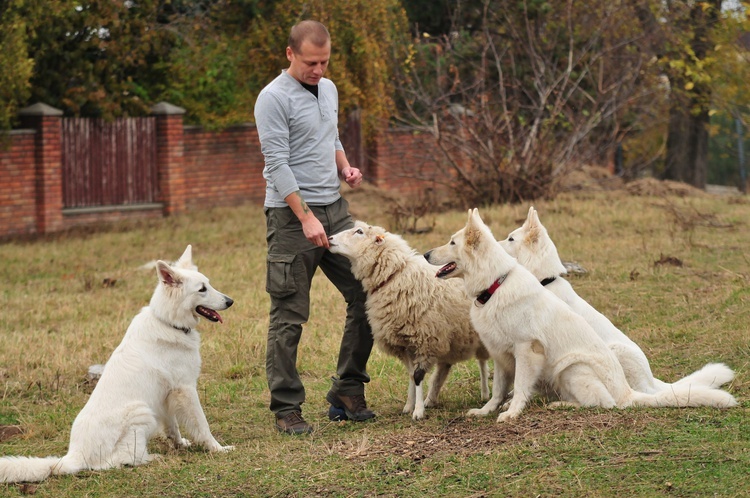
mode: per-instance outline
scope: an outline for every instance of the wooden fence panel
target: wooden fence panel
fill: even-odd
[[[155,117],[121,118],[113,121],[85,118],[63,118],[62,123],[62,164],[63,204],[65,208],[76,208],[154,203],[158,198],[158,180]]]

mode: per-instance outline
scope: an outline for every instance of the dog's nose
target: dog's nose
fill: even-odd
[[[231,307],[232,306],[234,302],[233,299],[227,296],[226,297],[226,304],[227,308]]]
[[[429,261],[431,253],[431,251],[429,251],[425,253],[424,256],[427,261]]]

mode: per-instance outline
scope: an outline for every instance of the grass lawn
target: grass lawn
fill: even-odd
[[[379,417],[368,423],[329,423],[325,396],[334,373],[344,313],[343,300],[322,275],[314,281],[311,319],[304,332],[297,363],[308,394],[303,414],[317,428],[313,436],[282,436],[274,429],[265,376],[265,342],[269,298],[265,292],[265,222],[261,206],[221,208],[160,220],[76,231],[32,240],[0,243],[0,455],[64,455],[71,425],[93,388],[87,377],[88,366],[105,362],[136,313],[147,304],[156,282],[156,272],[139,268],[153,259],[175,260],[190,242],[194,260],[216,288],[235,299],[235,306],[223,313],[224,324],[201,322],[203,368],[198,387],[211,429],[221,443],[237,445],[234,453],[214,455],[197,448],[176,452],[159,438],[151,444],[164,458],[146,466],[55,477],[36,485],[0,484],[0,496],[89,497],[106,496],[275,496],[478,496],[747,496],[750,461],[750,331],[750,199],[739,197],[718,197],[689,191],[680,195],[635,195],[624,189],[567,193],[535,204],[563,259],[584,266],[586,274],[569,276],[578,293],[606,315],[643,348],[657,377],[672,382],[709,362],[724,361],[738,373],[735,381],[726,387],[741,403],[734,409],[549,409],[535,401],[516,422],[497,425],[495,418],[467,419],[463,413],[481,405],[477,363],[457,364],[446,384],[439,407],[427,410],[427,419],[416,423],[402,413],[408,379],[402,364],[376,350],[369,364],[368,403]],[[419,233],[400,233],[419,253],[442,244],[466,222],[466,209],[421,216]],[[346,193],[355,217],[395,232],[403,225],[384,197],[370,189]],[[500,239],[524,220],[529,204],[480,207],[480,214]],[[1,430],[18,425],[21,435]]]

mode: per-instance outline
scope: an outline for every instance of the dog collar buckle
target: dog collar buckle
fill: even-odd
[[[502,284],[509,274],[506,273],[500,277],[487,289],[477,296],[475,303],[478,306],[483,306],[491,298],[494,293]]]

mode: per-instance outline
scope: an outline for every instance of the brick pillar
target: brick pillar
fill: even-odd
[[[34,150],[35,157],[36,217],[37,233],[48,233],[60,230],[64,227],[62,211],[63,207],[62,182],[62,157],[61,150],[62,118],[63,112],[44,103],[38,103],[18,111],[22,126],[36,130]]]
[[[178,214],[185,211],[185,202],[186,190],[184,164],[183,158],[184,152],[184,128],[183,121],[184,109],[162,101],[151,108],[152,114],[156,116],[157,163],[160,195],[159,201],[164,203],[164,215]]]

